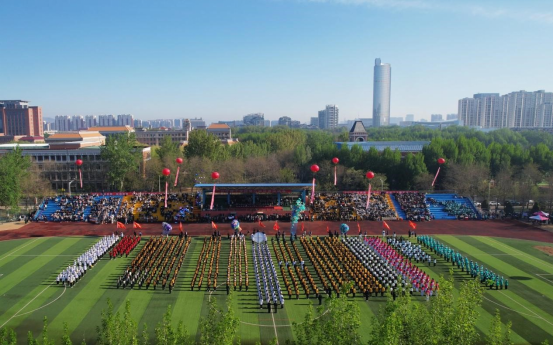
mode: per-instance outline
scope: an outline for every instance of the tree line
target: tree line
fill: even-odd
[[[402,155],[399,151],[386,149],[379,153],[375,148],[365,152],[358,146],[337,148],[335,141],[347,141],[347,131],[334,131],[291,129],[287,127],[246,127],[235,130],[236,144],[224,145],[214,136],[203,130],[190,131],[188,146],[181,147],[168,136],[163,139],[160,147],[152,147],[152,158],[142,167],[142,157],[134,134],[109,136],[100,154],[109,166],[106,180],[110,183],[112,191],[157,191],[167,181],[173,181],[177,166],[176,157],[184,158],[178,185],[172,191],[185,192],[195,184],[211,182],[210,172],[219,171],[221,183],[249,183],[272,182],[279,183],[310,182],[313,177],[309,167],[316,162],[321,168],[316,175],[318,191],[366,190],[368,182],[364,175],[369,169],[377,174],[372,182],[375,189],[410,190],[430,190],[434,175],[438,168],[437,158],[446,159],[434,188],[438,190],[454,190],[463,195],[491,197],[500,200],[513,199],[521,201],[538,200],[549,209],[553,209],[553,189],[546,188],[553,183],[553,135],[543,132],[525,131],[519,132],[503,129],[487,133],[463,127],[449,127],[440,131],[417,126],[408,128],[394,127],[368,128],[369,141],[389,141],[425,140],[431,142],[419,153]],[[43,193],[37,188],[41,185],[29,161],[21,160],[21,151],[17,149],[13,153],[0,156],[0,205],[13,206],[24,196]],[[334,185],[334,165],[331,161],[335,156],[341,160],[337,166],[338,184]],[[173,175],[167,179],[161,175],[162,168],[170,168]],[[35,177],[24,182],[24,177]]]

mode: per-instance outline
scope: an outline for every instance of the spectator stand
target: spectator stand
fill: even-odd
[[[464,219],[481,219],[481,216],[478,212],[469,198],[464,197],[453,194],[427,194],[426,198],[429,209],[434,216],[435,219],[447,220]]]
[[[394,199],[398,202],[400,210],[402,210],[405,215],[405,219],[413,221],[429,221],[434,218],[432,212],[427,204],[426,197],[426,193],[422,192],[410,191],[405,191],[401,192],[394,192],[393,195]]]

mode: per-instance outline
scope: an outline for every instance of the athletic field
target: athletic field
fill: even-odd
[[[197,329],[199,318],[207,313],[208,299],[217,299],[221,306],[227,296],[224,286],[211,294],[204,291],[190,291],[190,285],[204,237],[194,237],[182,266],[172,294],[165,289],[116,289],[116,280],[145,244],[144,239],[128,258],[120,258],[110,261],[106,256],[71,289],[55,283],[56,275],[97,241],[97,237],[45,237],[0,241],[0,326],[15,328],[19,343],[26,343],[29,329],[38,337],[42,327],[44,315],[49,319],[49,336],[56,342],[61,342],[62,323],[67,321],[73,343],[96,343],[96,327],[100,325],[101,310],[107,307],[106,300],[110,298],[115,308],[122,312],[127,299],[131,301],[131,312],[141,331],[143,323],[147,323],[153,341],[154,328],[170,304],[173,308],[173,323],[183,320],[189,332],[198,338]],[[540,344],[545,340],[553,341],[553,257],[533,247],[553,245],[549,243],[491,237],[442,235],[434,237],[510,280],[508,290],[486,290],[480,315],[479,328],[481,334],[486,334],[496,308],[500,310],[503,322],[512,321],[514,344]],[[236,291],[234,295],[235,310],[241,321],[240,335],[243,344],[270,343],[276,338],[281,345],[294,339],[291,322],[303,320],[309,300],[317,305],[317,298],[306,299],[302,293],[299,299],[286,300],[284,309],[272,314],[259,309],[253,274],[250,243],[248,242],[250,291]],[[362,323],[361,330],[362,340],[367,341],[372,319],[386,301],[386,297],[371,297],[368,303],[359,293],[354,299],[360,306]],[[419,267],[435,278],[448,273],[451,265],[439,259],[436,267],[420,263]],[[229,250],[229,241],[224,238],[220,258],[220,282],[224,284]],[[469,277],[454,267],[456,282]],[[310,270],[312,265],[300,244],[299,249]],[[423,305],[426,300],[416,297]],[[319,278],[312,272],[317,283]]]

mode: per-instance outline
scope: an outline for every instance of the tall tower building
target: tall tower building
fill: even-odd
[[[389,125],[390,117],[390,108],[391,86],[391,65],[387,63],[381,63],[380,57],[375,60],[374,72],[373,95],[373,126],[376,127]]]
[[[339,118],[339,109],[337,105],[327,105],[325,109],[318,112],[319,128],[324,129],[333,129],[338,126]]]
[[[8,136],[43,136],[43,128],[42,111],[41,107],[35,106],[29,107],[29,101],[17,100],[0,100],[0,117],[2,118],[1,123],[3,133]]]

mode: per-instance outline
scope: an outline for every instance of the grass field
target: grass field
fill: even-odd
[[[96,343],[96,328],[100,323],[101,310],[105,308],[107,298],[111,299],[116,309],[123,310],[125,300],[130,299],[133,318],[139,323],[139,330],[145,322],[151,334],[169,304],[173,306],[173,323],[183,320],[190,334],[196,335],[199,318],[207,313],[208,299],[217,299],[222,306],[227,295],[223,288],[211,294],[204,291],[190,291],[190,283],[202,244],[202,238],[194,238],[184,261],[173,293],[160,290],[116,289],[115,281],[145,243],[144,241],[126,258],[101,260],[73,289],[54,284],[59,272],[99,239],[89,237],[44,237],[0,242],[0,325],[16,329],[19,343],[26,343],[26,333],[30,330],[38,337],[44,316],[48,316],[50,337],[60,343],[62,322],[68,322],[73,343]],[[537,245],[550,245],[545,243],[498,238],[465,236],[437,236],[436,238],[509,279],[509,290],[486,290],[478,324],[481,334],[486,334],[496,308],[500,310],[503,322],[513,321],[513,341],[517,344],[540,344],[545,340],[553,341],[553,258],[533,248]],[[266,344],[276,337],[280,345],[289,342],[294,338],[291,322],[303,320],[308,304],[307,298],[286,300],[285,308],[274,315],[259,309],[254,286],[248,291],[239,291],[234,294],[235,311],[242,322],[240,330],[242,343],[249,344],[261,343]],[[372,318],[386,301],[386,297],[371,298],[368,303],[359,294],[354,300],[359,304],[362,319],[361,334],[364,341],[368,339]],[[439,259],[436,267],[419,266],[436,279],[441,274],[447,275],[451,266]],[[222,245],[219,282],[225,282],[229,247],[226,238]],[[454,268],[457,283],[468,276]],[[250,267],[250,284],[256,284]],[[305,265],[312,266],[304,252]],[[251,266],[251,248],[247,247]],[[311,298],[314,305],[318,304],[317,299]],[[423,305],[425,300],[416,297]]]

